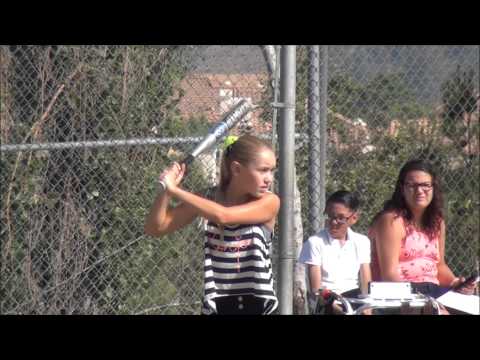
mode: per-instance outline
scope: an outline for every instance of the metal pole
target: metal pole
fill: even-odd
[[[64,142],[42,143],[10,144],[0,145],[0,152],[10,152],[50,150],[95,148],[108,147],[135,146],[160,145],[170,145],[195,144],[200,142],[205,137],[178,137],[174,138],[139,138],[115,140],[82,141],[78,142]],[[301,143],[305,142],[307,134],[295,134],[295,138],[300,140]],[[271,135],[257,135],[264,140],[271,140]]]
[[[278,285],[279,307],[279,313],[283,315],[288,315],[293,313],[293,272],[295,256],[294,245],[294,225],[293,221],[294,203],[294,182],[295,120],[296,54],[296,46],[282,46],[281,55],[281,90],[282,106],[281,117],[279,125],[279,170],[280,174],[279,187],[281,202],[279,221],[279,228],[280,232],[279,241],[279,278]]]
[[[196,143],[200,142],[204,137],[185,137],[181,138],[177,137],[178,138],[143,138],[116,140],[81,141],[79,142],[65,142],[43,143],[15,144],[10,144],[0,145],[0,152],[7,152],[30,151],[45,150],[73,149],[80,148],[92,148],[109,147],[130,146],[153,145],[174,145]]]
[[[309,141],[309,161],[308,176],[309,180],[308,184],[309,202],[309,221],[310,229],[306,229],[307,236],[321,231],[322,226],[322,215],[323,211],[322,202],[322,194],[324,197],[324,189],[322,188],[321,136],[320,111],[320,90],[319,86],[320,82],[319,67],[319,45],[314,45],[309,47],[308,97]]]
[[[323,210],[325,209],[326,201],[326,173],[327,151],[327,142],[328,138],[327,129],[327,116],[328,84],[328,46],[323,44],[320,48],[319,60],[320,60],[320,80],[319,84],[320,90],[319,98],[320,144],[320,154],[319,189],[320,199],[319,197],[320,220],[319,224],[320,228],[324,228],[324,221]]]
[[[267,65],[268,70],[270,75],[270,83],[272,88],[273,94],[273,99],[272,130],[272,147],[274,151],[276,150],[277,136],[277,115],[279,86],[278,85],[279,81],[280,65],[280,45],[263,45],[262,49]]]

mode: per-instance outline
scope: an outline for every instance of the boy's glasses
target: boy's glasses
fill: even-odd
[[[346,217],[340,216],[342,217],[333,217],[328,214],[323,214],[327,216],[326,217],[327,221],[331,222],[335,221],[337,224],[341,224],[342,225],[347,223],[348,221],[355,213],[352,213],[350,216]]]

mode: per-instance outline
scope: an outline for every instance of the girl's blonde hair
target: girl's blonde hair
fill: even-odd
[[[244,165],[246,165],[255,159],[259,152],[263,149],[268,149],[273,151],[270,145],[257,137],[250,135],[243,135],[225,149],[223,153],[220,171],[220,179],[219,190],[223,193],[225,192],[231,180],[231,167],[232,161],[236,161]]]

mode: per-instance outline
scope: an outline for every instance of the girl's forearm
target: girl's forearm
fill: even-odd
[[[157,196],[151,208],[146,220],[144,229],[146,234],[153,236],[160,235],[162,230],[162,225],[166,219],[166,215],[169,202],[171,196],[164,192]]]
[[[221,224],[224,222],[222,216],[225,212],[225,207],[213,201],[204,198],[187,191],[179,187],[176,187],[169,190],[170,194],[179,200],[183,202],[187,203],[195,209],[202,216],[214,222]]]

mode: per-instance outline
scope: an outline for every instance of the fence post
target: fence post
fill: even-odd
[[[321,142],[320,105],[320,96],[319,55],[320,50],[318,45],[309,46],[308,55],[309,59],[308,84],[308,103],[309,155],[308,180],[309,206],[309,228],[307,229],[307,236],[318,232],[321,228],[321,214],[323,209],[321,206],[321,197],[324,196],[324,188],[322,187],[323,179],[321,179],[323,175],[321,157]]]
[[[279,185],[279,189],[281,201],[281,205],[279,217],[279,277],[278,287],[279,305],[279,313],[287,315],[293,313],[293,268],[295,256],[294,245],[294,228],[293,224],[294,200],[294,155],[295,149],[294,145],[295,123],[296,63],[296,46],[290,45],[288,46],[282,46],[281,55],[281,101],[283,105],[281,113],[281,117],[279,125],[279,170],[280,174]]]
[[[319,203],[318,208],[321,210],[318,225],[320,229],[324,227],[324,217],[323,213],[326,203],[326,173],[327,151],[327,142],[328,138],[327,129],[327,111],[328,89],[328,45],[322,45],[320,48],[319,61],[320,59],[320,73],[319,86],[320,90],[319,97],[319,122],[320,156],[319,181],[318,185],[319,189]]]

